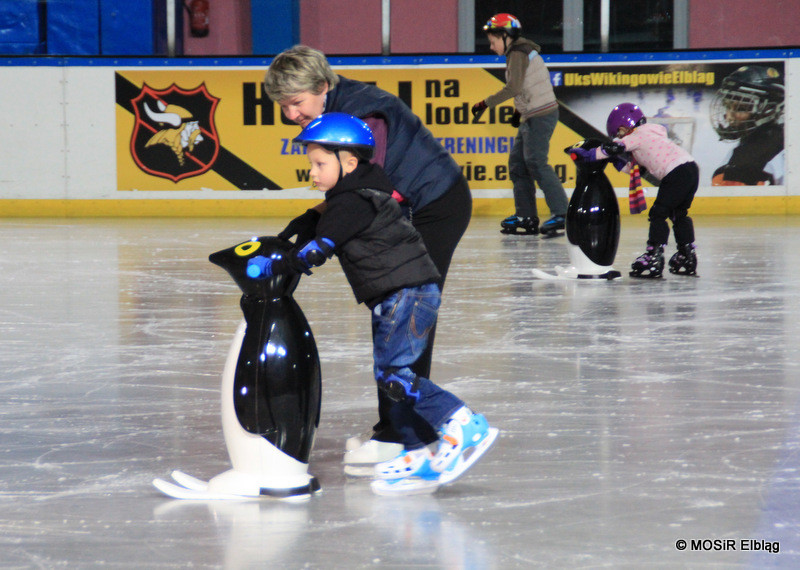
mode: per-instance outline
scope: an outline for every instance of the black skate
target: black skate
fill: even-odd
[[[641,255],[632,263],[631,270],[629,274],[631,277],[644,278],[659,278],[662,276],[665,262],[663,251],[663,246],[659,245],[656,246],[648,245],[646,251]]]
[[[695,246],[691,244],[678,245],[678,251],[673,255],[669,261],[669,272],[673,274],[679,275],[696,276],[697,260],[695,251]]]
[[[529,217],[521,218],[513,214],[501,222],[501,233],[506,234],[516,234],[520,233],[530,235],[537,235],[539,232],[539,219],[536,217]]]
[[[543,223],[539,230],[544,238],[550,238],[564,235],[564,233],[560,231],[565,229],[565,220],[564,216],[555,215]]]

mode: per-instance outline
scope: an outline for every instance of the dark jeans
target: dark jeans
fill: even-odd
[[[536,183],[540,187],[551,215],[565,216],[568,205],[568,199],[560,180],[548,160],[551,138],[558,121],[559,114],[557,110],[542,116],[531,117],[521,124],[509,156],[509,174],[513,184],[513,192],[515,203],[515,214],[519,217],[538,217],[536,198]]]
[[[389,296],[374,308],[372,317],[374,370],[375,378],[379,386],[394,375],[403,380],[417,398],[407,397],[401,401],[390,400],[389,414],[395,431],[406,449],[415,449],[425,445],[430,431],[438,429],[451,414],[463,405],[462,401],[452,394],[437,386],[427,378],[415,374],[410,368],[418,359],[427,346],[428,336],[436,321],[441,299],[438,284],[429,284],[418,287],[403,289]]]
[[[457,246],[469,224],[472,212],[472,195],[466,180],[462,175],[442,197],[412,213],[412,223],[422,237],[428,251],[441,276],[438,283],[440,291],[444,291],[444,285],[452,257]],[[374,426],[375,438],[382,441],[399,442],[401,438],[394,431],[391,425],[390,414],[392,403],[383,392],[378,391],[379,422]],[[415,363],[409,367],[420,377],[430,378],[433,347],[436,329],[435,323],[428,335],[427,345]],[[420,419],[418,433],[423,434],[427,430],[427,435],[421,435],[422,440],[427,444],[436,440],[438,436],[433,429]]]
[[[669,234],[668,218],[672,221],[674,235],[677,245],[684,245],[693,243],[695,239],[693,221],[687,214],[699,185],[699,167],[694,161],[677,166],[663,178],[659,187],[656,198],[649,212],[649,219],[650,223],[648,243],[652,245],[663,245],[667,243]]]

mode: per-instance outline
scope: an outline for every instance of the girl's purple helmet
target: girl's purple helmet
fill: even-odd
[[[616,106],[611,112],[607,120],[607,134],[612,138],[616,137],[620,127],[633,128],[646,122],[646,118],[638,105],[631,103],[623,103]]]

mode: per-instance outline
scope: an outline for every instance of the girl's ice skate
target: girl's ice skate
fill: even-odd
[[[631,270],[629,274],[631,277],[646,278],[659,278],[663,275],[664,262],[663,246],[659,245],[648,245],[646,251],[641,255],[632,263]]]
[[[684,244],[678,246],[678,251],[673,255],[669,261],[669,269],[670,273],[680,275],[696,275],[697,261],[694,244]]]

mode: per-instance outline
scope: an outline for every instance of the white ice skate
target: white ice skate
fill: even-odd
[[[440,473],[439,484],[443,485],[454,481],[462,475],[489,449],[496,439],[499,433],[499,429],[490,427],[483,414],[474,414],[464,406],[452,415],[440,430],[441,436],[439,448],[431,463],[431,469],[435,472]]]
[[[427,471],[427,467],[433,457],[433,453],[426,447],[413,450],[405,450],[398,456],[388,461],[382,462],[376,465],[374,469],[374,475],[376,479],[391,480],[407,477],[421,471]]]
[[[403,452],[403,444],[387,442],[364,438],[356,437],[348,438],[343,461],[345,475],[357,477],[372,477],[375,473],[375,468],[377,464],[393,459]]]
[[[439,474],[431,470],[430,466],[433,455],[427,447],[409,451],[403,451],[400,455],[389,461],[383,462],[376,466],[374,472],[375,479],[370,485],[375,494],[387,496],[400,495],[428,494],[436,491],[440,485],[439,480]]]
[[[409,495],[434,493],[440,486],[453,482],[467,471],[493,444],[499,433],[498,428],[491,428],[483,415],[473,413],[465,407],[461,407],[440,429],[441,437],[438,450],[433,459],[427,459],[414,470],[402,471],[405,476],[395,479],[377,479],[372,482],[371,488],[377,495]],[[398,460],[403,461],[402,455]]]

